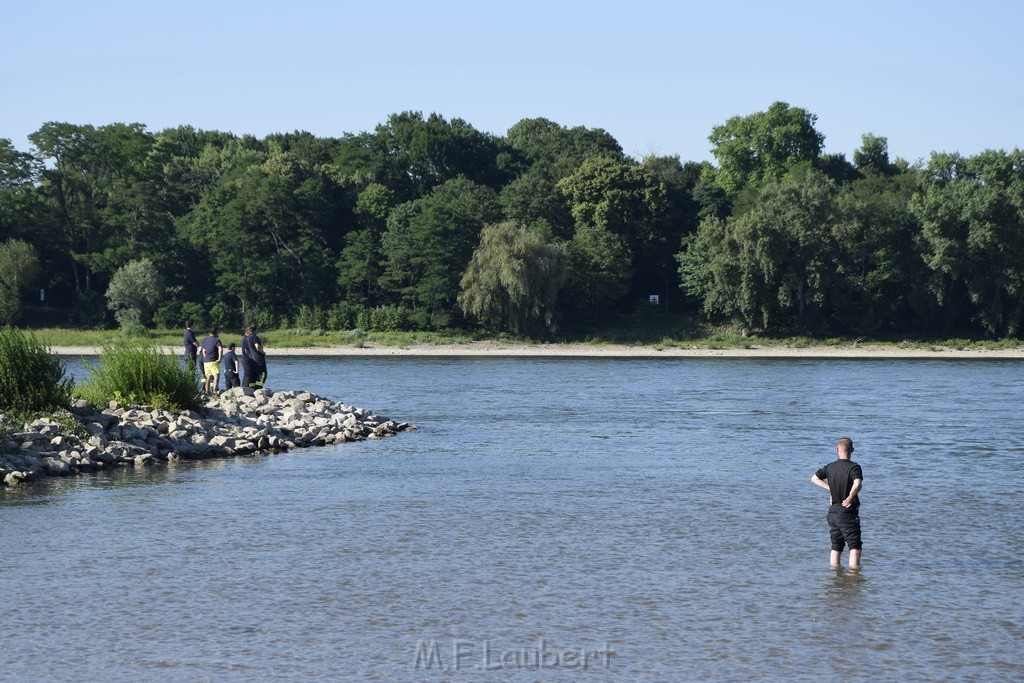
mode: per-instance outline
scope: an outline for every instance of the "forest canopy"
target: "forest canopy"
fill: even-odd
[[[46,307],[68,325],[102,328],[118,321],[175,328],[189,317],[226,328],[251,323],[270,328],[295,323],[342,330],[434,330],[457,328],[545,337],[566,326],[638,310],[684,312],[760,332],[823,335],[951,334],[994,337],[1019,337],[1024,309],[1024,151],[989,150],[972,157],[937,152],[914,164],[890,157],[886,137],[866,132],[852,158],[826,153],[814,113],[777,101],[763,111],[730,118],[708,134],[715,163],[682,160],[677,156],[628,157],[614,138],[602,129],[567,127],[543,118],[521,120],[501,136],[477,130],[464,120],[411,111],[394,114],[372,131],[326,138],[300,131],[257,137],[181,126],[153,132],[141,123],[82,124],[47,122],[29,136],[30,150],[0,141],[0,323],[15,324],[45,296]],[[125,282],[150,282],[141,293]],[[137,293],[142,308],[125,308]]]

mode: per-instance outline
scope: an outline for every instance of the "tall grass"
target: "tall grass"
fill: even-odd
[[[66,367],[60,358],[50,353],[49,349],[33,335],[24,333],[12,328],[0,328],[0,408],[10,412],[22,414],[59,408],[66,408],[70,402],[74,382],[66,373]]]
[[[202,404],[201,390],[195,371],[184,367],[176,356],[161,353],[151,342],[137,339],[123,339],[105,345],[97,366],[85,364],[91,378],[79,390],[79,395],[97,406],[113,400],[126,405],[144,405],[171,410],[197,410]]]

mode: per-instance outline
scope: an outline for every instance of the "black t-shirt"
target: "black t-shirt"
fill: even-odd
[[[264,355],[260,350],[256,348],[256,344],[262,344],[260,339],[257,334],[253,333],[253,334],[243,337],[243,354],[255,363],[262,364],[264,361]]]
[[[841,503],[849,494],[856,479],[863,479],[862,471],[859,464],[850,460],[837,459],[837,460],[817,470],[815,476],[828,483],[833,507],[841,508]],[[859,497],[855,495],[851,508],[842,508],[848,510],[855,511],[859,510]]]
[[[218,338],[211,335],[204,339],[201,346],[203,361],[205,363],[213,362],[218,360],[218,347],[222,347],[222,343]]]
[[[185,329],[183,339],[185,354],[192,357],[196,357],[197,351],[196,344],[197,340],[192,330],[190,329]]]
[[[229,372],[234,373],[235,371],[236,355],[234,351],[228,350],[223,354],[222,358],[225,372]]]

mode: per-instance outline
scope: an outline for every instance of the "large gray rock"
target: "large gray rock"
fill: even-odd
[[[65,476],[71,473],[71,469],[68,463],[56,457],[49,457],[44,459],[44,464],[47,474],[54,476]]]
[[[26,453],[22,457],[23,462],[30,468],[36,468],[40,469],[45,468],[44,461],[35,455]]]

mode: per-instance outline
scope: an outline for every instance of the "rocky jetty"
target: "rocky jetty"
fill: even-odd
[[[79,400],[73,406],[73,420],[56,421],[44,417],[22,426],[22,431],[12,430],[10,424],[0,439],[0,482],[9,486],[47,476],[64,476],[116,467],[143,467],[163,461],[252,455],[390,436],[415,427],[371,414],[363,409],[332,401],[308,392],[244,388],[234,388],[207,403],[201,412],[179,413],[140,406],[122,406],[113,401],[101,411]]]

